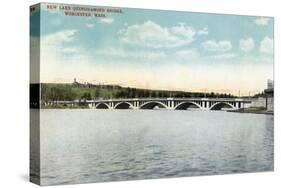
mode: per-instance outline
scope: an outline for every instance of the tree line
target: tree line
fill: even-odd
[[[80,88],[74,87],[70,84],[49,84],[43,83],[45,84],[41,84],[41,100],[44,102],[60,101],[87,100],[99,99],[122,98],[166,98],[170,97],[175,98],[184,98],[197,97],[204,98],[202,97],[213,98],[230,98],[237,97],[230,94],[222,93],[216,93],[212,92],[208,93],[196,92],[172,91],[160,90],[155,90],[132,88],[128,87],[112,88],[102,88],[98,87],[86,88]]]

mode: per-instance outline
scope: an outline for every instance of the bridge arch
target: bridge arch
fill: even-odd
[[[114,109],[133,109],[134,108],[132,104],[128,102],[121,102],[117,103],[114,107]]]
[[[177,110],[185,110],[189,108],[191,106],[195,106],[197,108],[201,109],[202,108],[198,103],[189,101],[185,101],[187,102],[182,102],[176,105],[174,109]]]
[[[150,101],[148,102],[143,103],[145,104],[140,105],[139,109],[153,109],[157,106],[161,108],[166,108],[167,110],[168,106],[161,102],[157,101]]]
[[[110,109],[110,106],[106,103],[99,103],[96,105],[96,109]]]
[[[234,106],[228,102],[216,102],[216,103],[212,105],[209,109],[212,110],[220,110],[226,106],[232,108],[230,109],[235,109],[235,106]]]

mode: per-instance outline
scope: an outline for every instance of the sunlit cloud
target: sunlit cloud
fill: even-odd
[[[255,19],[254,22],[256,25],[264,26],[267,25],[270,20],[270,18],[262,17]]]
[[[225,27],[217,27],[217,23],[207,17],[200,23],[191,19],[184,22],[176,21],[168,16],[147,18],[131,19],[125,19],[118,16],[103,18],[77,18],[80,22],[70,23],[63,20],[70,17],[60,19],[60,31],[52,22],[54,16],[50,14],[49,23],[51,30],[46,29],[41,36],[40,60],[41,82],[60,82],[71,83],[75,77],[86,82],[91,81],[118,84],[125,87],[132,87],[154,89],[193,91],[201,91],[207,88],[207,92],[224,92],[237,94],[238,90],[242,93],[248,94],[249,91],[262,91],[265,87],[266,79],[273,79],[273,32],[269,26],[265,30],[258,25],[269,25],[270,19],[256,20],[257,25],[252,24],[251,28],[245,28],[244,24],[249,23],[249,19],[243,19],[239,17],[238,25]],[[40,38],[31,36],[31,43],[34,49]],[[221,17],[225,25],[230,24],[225,17]],[[246,36],[242,31],[240,34],[241,27],[247,31]],[[259,36],[264,36],[261,40]],[[30,57],[34,59],[39,57]]]
[[[114,22],[114,19],[112,18],[100,18],[100,21],[101,23],[110,24]]]
[[[238,56],[236,55],[238,54],[232,53],[221,53],[223,54],[219,54],[207,56],[206,55],[205,59],[222,60],[227,60],[232,59]]]
[[[273,54],[274,50],[274,46],[273,39],[270,38],[270,37],[266,37],[261,41],[260,46],[260,52],[266,54]]]
[[[151,21],[147,21],[142,24],[136,24],[127,26],[127,27],[119,32],[120,40],[126,43],[133,45],[148,47],[155,48],[172,48],[190,44],[194,40],[195,32],[193,28],[184,25],[180,25],[167,28],[168,27],[163,27],[154,22]]]
[[[78,30],[62,30],[64,31],[59,31],[42,37],[41,42],[42,40],[43,45],[61,45],[65,42],[69,42],[73,41],[74,36],[77,31]]]
[[[245,52],[248,52],[253,50],[255,46],[255,43],[253,39],[251,38],[247,38],[245,39],[241,39],[239,42],[240,49]]]
[[[228,51],[232,49],[232,45],[230,41],[226,40],[220,41],[209,40],[205,42],[204,42],[201,44],[204,49],[208,51],[215,52],[224,52]]]
[[[206,27],[202,29],[197,32],[198,35],[208,35],[209,33],[208,28]]]
[[[88,23],[87,23],[84,25],[88,28],[93,28],[94,26],[94,24]]]

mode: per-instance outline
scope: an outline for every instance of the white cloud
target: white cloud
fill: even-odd
[[[178,59],[183,60],[190,59],[194,59],[199,58],[199,54],[197,50],[195,49],[187,49],[183,50],[180,50],[175,53],[175,57]]]
[[[193,28],[186,26],[182,25],[180,26],[175,26],[171,28],[170,29],[170,33],[173,35],[175,35],[183,37],[183,39],[187,39],[189,43],[190,42],[192,41],[192,38],[195,34],[195,30],[194,32]]]
[[[197,34],[200,35],[208,35],[209,33],[208,28],[206,27],[204,28],[200,30],[199,30]]]
[[[76,35],[77,30],[63,30],[55,33],[50,34],[42,37],[41,40],[42,52],[47,52],[50,54],[52,53],[56,55],[56,56],[67,55],[65,54],[70,55],[79,54],[81,51],[81,49],[74,45],[74,47],[71,42],[73,42],[75,38],[75,33]]]
[[[274,50],[274,44],[273,39],[269,37],[266,37],[261,41],[260,46],[260,52],[266,54],[273,54]]]
[[[114,19],[112,18],[100,18],[100,22],[103,23],[110,24],[114,22]]]
[[[226,40],[220,41],[209,40],[205,42],[204,42],[201,44],[204,49],[208,51],[215,52],[224,52],[228,51],[232,49],[232,45],[230,41]]]
[[[103,59],[113,59],[113,61],[122,59],[127,60],[141,61],[146,60],[150,60],[148,61],[155,60],[160,60],[168,57],[167,56],[164,52],[161,51],[157,52],[153,52],[145,50],[137,51],[128,50],[121,48],[105,48],[107,49],[103,49],[97,50],[94,54],[94,56],[98,56],[102,58]]]
[[[211,59],[220,60],[232,59],[238,56],[236,55],[238,54],[232,53],[223,53],[225,54],[221,54],[209,56],[204,57],[207,59]]]
[[[86,23],[86,27],[89,28],[93,28],[94,26],[94,24],[88,23]]]
[[[247,38],[245,39],[241,39],[239,43],[240,49],[245,52],[248,52],[254,49],[255,45],[255,43],[253,39],[251,38]]]
[[[40,65],[42,69],[41,78],[42,76],[42,81],[47,80],[52,81],[58,78],[64,78],[69,76],[67,75],[75,75],[75,71],[78,71],[77,67],[73,68],[74,65],[78,64],[77,62],[82,63],[86,61],[82,58],[84,50],[79,49],[75,43],[77,30],[63,30],[47,35],[41,37],[41,44],[40,52],[41,60]]]
[[[64,47],[66,48],[62,48],[62,52],[64,53],[68,53],[71,54],[79,52],[79,49],[75,47]]]
[[[42,44],[45,45],[60,45],[64,42],[69,42],[73,41],[74,36],[77,31],[75,30],[62,30],[64,31],[60,31],[52,34],[47,35],[43,37],[42,38]]]
[[[272,64],[256,63],[251,60],[245,60],[245,62],[237,63],[238,61],[233,60],[234,63],[224,63],[223,58],[228,60],[224,62],[229,62],[228,58],[235,57],[235,54],[229,53],[222,53],[207,57],[197,57],[198,53],[196,49],[173,50],[161,51],[161,49],[148,49],[136,50],[124,48],[115,48],[114,46],[94,51],[87,49],[76,49],[72,42],[76,40],[76,30],[64,30],[41,38],[45,41],[49,39],[49,46],[44,46],[40,49],[42,61],[40,64],[42,70],[40,80],[43,82],[71,82],[74,76],[88,81],[93,80],[110,83],[123,84],[123,86],[158,89],[167,89],[193,91],[197,91],[203,88],[209,88],[210,91],[218,92],[222,92],[230,88],[228,92],[235,93],[238,89],[247,94],[249,90],[262,90],[264,86],[264,80],[272,77],[273,73]],[[35,45],[37,39],[31,38],[31,42]],[[57,46],[64,47],[58,49]],[[184,59],[194,57],[194,59]],[[140,64],[135,62],[140,60]],[[247,79],[251,77],[256,79]],[[66,45],[69,48],[65,49]]]
[[[254,22],[255,24],[263,26],[267,25],[270,19],[271,18],[261,17],[254,20]]]
[[[123,42],[130,44],[142,46],[146,47],[159,48],[170,48],[177,47],[190,44],[194,39],[195,32],[193,28],[183,25],[176,26],[168,28],[159,25],[151,21],[147,21],[142,24],[137,24],[128,26],[124,29],[119,32],[120,38]]]

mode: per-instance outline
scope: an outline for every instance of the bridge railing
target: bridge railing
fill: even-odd
[[[251,99],[239,98],[123,98],[121,99],[108,99],[90,100],[83,100],[65,101],[54,101],[55,103],[60,104],[67,104],[80,103],[84,103],[111,102],[124,102],[143,101],[206,101],[225,102],[240,102],[249,103],[253,101]]]
[[[109,99],[91,100],[90,100],[85,101],[89,103],[98,102],[118,102],[131,101],[129,102],[136,101],[213,101],[230,102],[235,102],[239,101],[244,102],[251,102],[251,100],[242,98],[123,98],[121,99]]]

